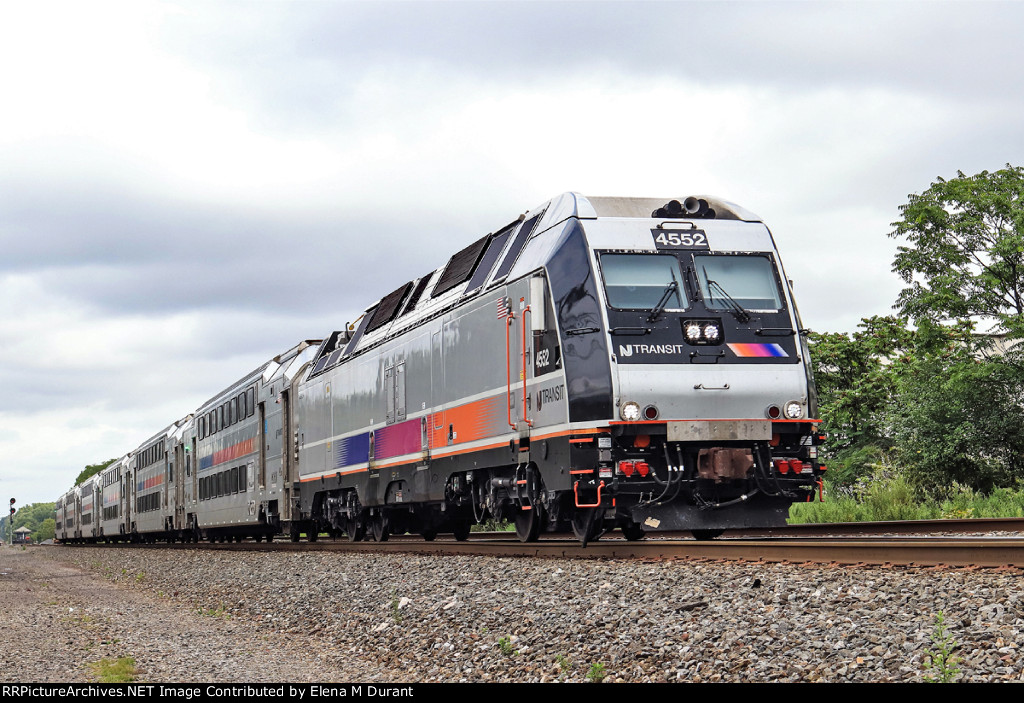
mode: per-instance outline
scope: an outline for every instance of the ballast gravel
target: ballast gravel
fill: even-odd
[[[11,682],[66,682],[95,680],[91,663],[104,658],[134,657],[138,680],[150,682],[541,682],[601,680],[607,682],[911,682],[946,674],[961,682],[1024,681],[1024,594],[1021,571],[909,569],[679,561],[582,560],[364,554],[232,552],[59,546],[0,549],[0,612],[7,637],[0,654],[0,680]],[[952,661],[941,667],[928,652],[946,652]],[[937,643],[940,613],[947,640]]]

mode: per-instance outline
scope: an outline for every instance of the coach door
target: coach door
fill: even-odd
[[[282,431],[281,464],[282,479],[281,483],[284,489],[284,502],[280,507],[281,519],[287,521],[292,519],[293,484],[297,481],[296,463],[297,451],[295,440],[290,408],[290,389],[286,384],[281,393]]]
[[[265,402],[258,403],[258,428],[257,433],[259,441],[259,457],[258,466],[259,490],[264,491],[266,484],[266,469],[267,443],[266,430],[267,432],[266,407]]]
[[[174,460],[175,472],[174,480],[175,488],[175,497],[174,528],[179,530],[184,528],[184,502],[185,468],[186,462],[184,447],[184,441],[175,444],[175,462]]]
[[[124,518],[123,524],[126,534],[131,532],[133,517],[134,486],[135,470],[134,465],[137,459],[133,459],[131,463],[127,468],[125,472],[125,485],[122,494],[122,507]]]
[[[186,474],[190,474],[192,479],[191,486],[192,489],[191,494],[190,507],[194,507],[199,500],[198,483],[198,461],[195,456],[198,445],[196,435],[191,438],[190,450],[186,456]]]

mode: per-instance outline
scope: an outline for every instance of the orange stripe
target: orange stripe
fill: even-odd
[[[438,454],[435,456],[442,457],[446,457],[459,455],[473,452],[486,450],[500,447],[504,448],[508,446],[508,442],[500,442],[500,443],[485,445],[479,447],[469,448]]]
[[[728,418],[700,419],[692,418],[690,419],[642,421],[610,421],[610,425],[638,425],[665,424],[669,422],[729,422],[768,421],[774,423],[821,423],[821,419],[800,419],[796,420],[786,419],[779,419],[773,420],[769,418]]]
[[[322,475],[324,476],[319,476],[304,478],[300,478],[300,482],[318,481],[322,478],[327,478],[328,476],[343,475],[348,475],[368,471],[368,468],[363,468],[359,469],[355,469],[346,471],[338,471]]]
[[[587,434],[597,434],[607,432],[608,428],[587,428],[583,429],[573,429],[544,434],[531,435],[531,440],[538,440],[564,436]]]

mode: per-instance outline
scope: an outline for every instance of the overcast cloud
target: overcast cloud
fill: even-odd
[[[26,503],[55,500],[85,465],[123,454],[245,372],[300,340],[329,334],[394,287],[443,263],[452,252],[561,192],[654,197],[712,193],[759,213],[773,229],[808,326],[821,331],[852,330],[862,316],[887,313],[901,285],[889,268],[897,244],[887,236],[908,193],[922,191],[937,177],[1022,164],[1024,5],[1017,3],[821,3],[729,2],[589,3],[153,2],[6,2],[0,9],[0,378],[7,391],[0,399],[0,495]]]

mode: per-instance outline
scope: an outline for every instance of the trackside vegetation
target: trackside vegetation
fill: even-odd
[[[55,535],[55,502],[37,503],[19,508],[13,518],[14,529],[25,527],[32,531],[30,536],[33,543],[37,544],[48,539],[52,539]],[[0,540],[7,542],[9,533],[8,524],[10,516],[4,516],[0,521]]]
[[[1024,168],[1007,165],[1002,171],[938,180],[920,195],[911,194],[891,232],[898,245],[892,268],[907,284],[894,303],[895,315],[864,318],[853,333],[811,333],[809,339],[819,399],[819,412],[828,440],[821,454],[829,470],[825,483],[826,502],[793,505],[789,522],[807,522],[1024,516],[1024,327]]]

